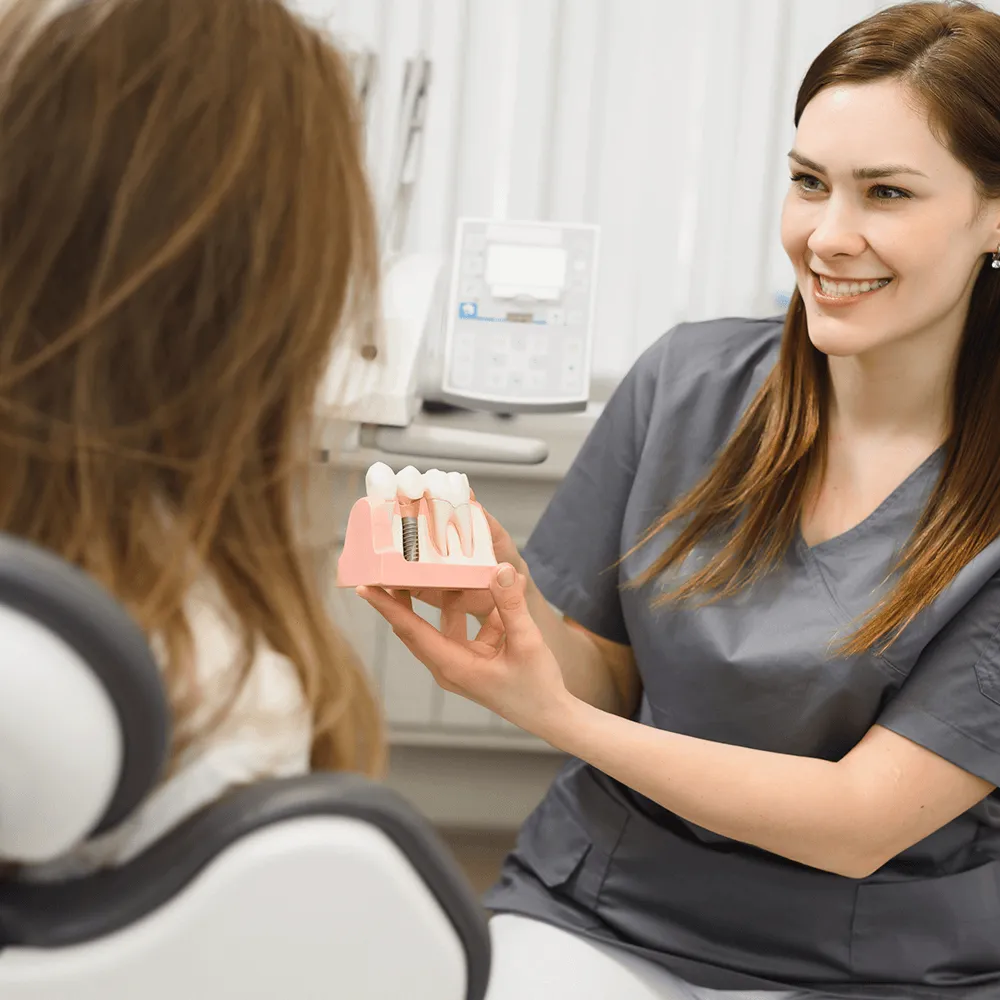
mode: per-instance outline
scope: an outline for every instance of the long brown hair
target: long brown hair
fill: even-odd
[[[381,772],[384,754],[379,711],[358,661],[330,621],[301,521],[313,407],[334,338],[367,328],[377,286],[377,241],[349,69],[332,44],[274,0],[5,0],[0,31],[0,530],[31,539],[84,568],[121,599],[164,650],[164,669],[175,711],[176,748],[197,737],[187,725],[203,696],[196,684],[195,639],[184,605],[193,584],[208,576],[232,610],[242,643],[239,681],[246,677],[261,642],[293,661],[313,713],[313,767]]]
[[[804,304],[797,289],[788,308],[778,361],[705,478],[661,517],[640,540],[637,549],[670,524],[684,522],[676,537],[633,586],[641,586],[686,558],[703,539],[725,539],[712,558],[675,588],[658,596],[656,604],[704,595],[708,602],[731,596],[771,571],[793,540],[811,477],[824,463],[828,378],[826,359],[809,341]],[[915,616],[937,598],[960,569],[1000,534],[1000,284],[985,260],[974,285],[952,387],[951,426],[942,473],[909,542],[898,560],[896,581],[839,650],[848,656],[876,647],[883,652]],[[798,91],[794,119],[796,127],[807,104],[824,88],[837,84],[858,84],[895,78],[908,87],[928,111],[930,124],[958,160],[973,173],[982,198],[1000,198],[1000,17],[972,3],[916,3],[890,7],[843,32],[813,61]]]

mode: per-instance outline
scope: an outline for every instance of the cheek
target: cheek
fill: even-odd
[[[803,207],[794,196],[794,192],[789,192],[784,201],[781,217],[780,233],[782,245],[787,255],[794,260],[801,257],[804,253],[811,230],[807,212],[803,212]]]
[[[919,206],[904,206],[902,211],[892,211],[873,219],[867,234],[868,242],[877,258],[902,279],[910,279],[911,292],[938,295],[943,287],[963,282],[958,273],[964,269],[971,248],[970,235],[967,229],[956,225],[956,217],[939,211],[930,212]]]

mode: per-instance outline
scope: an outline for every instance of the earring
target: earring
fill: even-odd
[[[998,250],[994,252],[992,259],[992,265],[991,265],[993,269],[1000,269],[1000,247]]]

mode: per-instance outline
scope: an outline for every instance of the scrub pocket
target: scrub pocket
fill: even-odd
[[[998,628],[981,654],[975,665],[978,684],[983,695],[1000,706],[1000,657],[998,653],[1000,649],[1000,628]]]
[[[864,884],[859,885],[852,955],[856,975],[872,981],[892,980],[956,986],[965,981],[971,985],[980,977],[996,977],[1000,966],[1000,862],[993,862],[972,870],[935,878]]]
[[[607,873],[597,914],[626,940],[661,951],[698,957],[698,961],[776,982],[850,982],[851,974],[849,947],[856,886],[851,880],[788,862],[735,842],[708,844],[676,817],[655,821],[636,811],[630,819]]]
[[[553,893],[567,896],[589,910],[597,904],[613,851],[627,821],[627,813],[623,806],[596,785],[592,777],[582,770],[559,778],[522,827],[514,853],[515,857],[538,877]]]

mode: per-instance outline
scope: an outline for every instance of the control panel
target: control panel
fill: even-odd
[[[447,313],[441,398],[456,404],[508,412],[585,410],[588,401],[600,230],[595,226],[462,218],[458,223]]]

